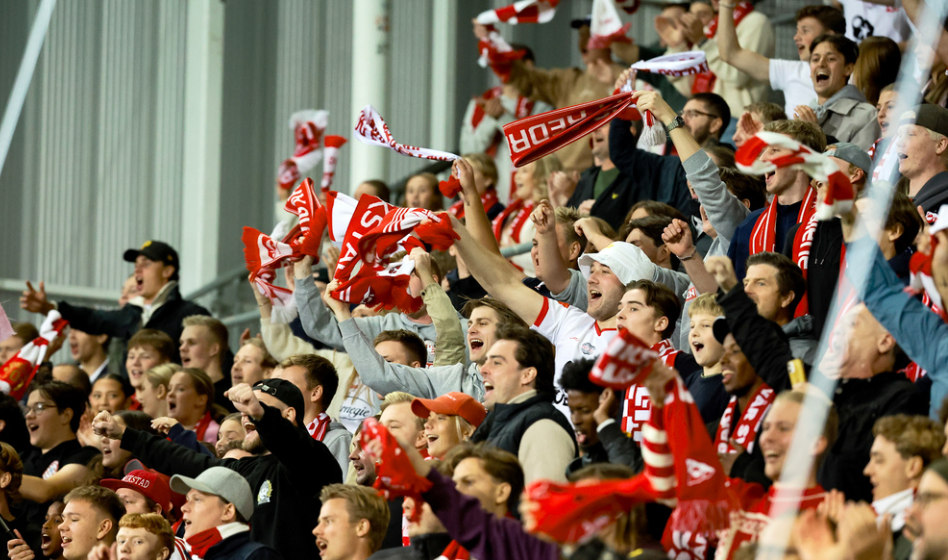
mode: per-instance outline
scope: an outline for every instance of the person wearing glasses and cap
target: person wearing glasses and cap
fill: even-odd
[[[195,303],[182,298],[178,286],[180,265],[177,252],[169,244],[159,241],[147,241],[138,249],[128,249],[124,254],[124,260],[134,264],[135,296],[119,310],[103,310],[69,304],[63,300],[57,303],[49,301],[46,294],[44,282],[40,281],[37,289],[29,282],[20,300],[21,308],[46,315],[50,310],[57,309],[72,327],[92,335],[105,334],[127,341],[141,328],[152,328],[166,333],[175,341],[179,340],[183,329],[182,322],[184,318],[193,315],[211,315],[206,309]],[[176,347],[171,361],[180,362]]]
[[[317,524],[319,509],[313,505],[323,486],[342,481],[342,473],[333,455],[325,445],[310,436],[302,424],[304,405],[302,394],[291,382],[280,379],[266,379],[254,385],[239,384],[228,391],[227,395],[242,414],[247,433],[243,448],[253,455],[239,459],[216,459],[172,443],[161,437],[119,425],[108,412],[101,412],[92,423],[97,435],[120,440],[122,447],[159,472],[168,475],[196,476],[212,467],[226,467],[246,478],[256,498],[254,523],[251,528],[251,538],[275,549],[284,557],[315,557],[318,552],[308,532]]]

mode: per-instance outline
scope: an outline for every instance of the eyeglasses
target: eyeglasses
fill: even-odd
[[[681,113],[682,116],[690,119],[695,118],[700,115],[710,118],[721,118],[716,115],[696,110],[690,109],[692,110],[686,110]]]
[[[944,499],[948,499],[948,494],[931,492],[920,492],[915,497],[914,501],[920,508],[924,508],[930,505],[934,502]]]
[[[32,413],[35,415],[41,415],[45,410],[52,409],[57,409],[57,406],[54,404],[49,404],[40,402],[35,404],[31,406],[25,406],[25,410],[27,414]]]

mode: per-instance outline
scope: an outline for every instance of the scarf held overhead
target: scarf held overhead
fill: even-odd
[[[460,158],[458,155],[448,152],[402,144],[397,142],[392,135],[387,125],[375,108],[370,105],[366,105],[361,112],[355,128],[356,137],[363,143],[387,148],[406,156],[439,161],[453,161]]]
[[[476,19],[477,23],[485,25],[500,23],[516,24],[525,23],[548,23],[554,16],[559,0],[522,0],[504,7],[485,11],[479,14]]]
[[[49,345],[68,325],[57,310],[51,310],[47,315],[40,328],[40,336],[25,345],[5,363],[0,368],[0,391],[11,396],[18,401],[22,399],[46,355]]]

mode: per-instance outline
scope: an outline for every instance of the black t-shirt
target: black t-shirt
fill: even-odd
[[[95,457],[100,454],[99,450],[93,447],[83,447],[78,440],[74,439],[61,443],[44,454],[38,448],[33,448],[23,456],[23,471],[24,475],[36,476],[47,480],[65,466],[75,464],[86,466]],[[19,520],[26,524],[30,532],[36,535],[35,542],[27,542],[34,551],[40,550],[39,536],[41,527],[44,522],[45,515],[51,502],[40,504],[28,501],[22,502],[23,509],[17,513]]]

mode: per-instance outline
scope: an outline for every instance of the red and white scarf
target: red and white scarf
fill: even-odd
[[[641,433],[644,420],[650,417],[651,403],[647,389],[644,383],[640,382],[629,386],[622,409],[621,428],[637,442],[643,438]],[[675,350],[670,340],[666,339],[652,346],[650,350],[655,353],[662,362],[669,367],[673,367],[679,351]]]
[[[609,97],[531,116],[508,123],[503,128],[514,166],[518,168],[543,157],[587,135],[602,126],[632,104],[631,92],[620,92]]]
[[[234,535],[249,531],[249,526],[245,524],[235,522],[211,528],[196,534],[185,540],[190,547],[190,555],[193,560],[203,560],[206,556],[209,549],[226,539]]]
[[[533,101],[526,97],[519,95],[517,99],[515,111],[515,118],[519,119],[527,117],[532,113],[534,105]],[[482,105],[476,103],[471,120],[471,126],[476,129],[486,114]],[[497,151],[497,148],[503,140],[503,135],[498,130],[490,145],[485,152],[494,157]],[[503,88],[499,86],[490,89],[483,93],[481,97],[486,100],[502,97]]]
[[[0,391],[11,396],[16,400],[22,399],[46,355],[49,345],[68,325],[57,310],[50,310],[40,328],[40,336],[28,342],[0,368]]]
[[[496,238],[500,243],[506,223],[512,217],[510,232],[511,239],[516,243],[520,242],[521,235],[523,228],[529,220],[535,205],[534,200],[524,201],[520,199],[516,199],[502,211],[499,215],[495,217],[492,223],[492,228]]]
[[[587,49],[608,49],[611,44],[616,42],[630,44],[632,40],[625,35],[631,27],[631,22],[623,25],[613,0],[593,0],[589,40],[587,44]]]
[[[394,138],[384,120],[374,107],[367,105],[362,110],[355,128],[355,135],[362,143],[388,148],[398,153],[406,156],[439,161],[453,161],[460,158],[458,155],[448,152],[398,143]]]
[[[762,382],[749,399],[747,408],[742,414],[737,424],[732,428],[733,417],[737,408],[738,398],[734,395],[730,400],[728,406],[721,418],[715,440],[715,448],[719,454],[733,453],[737,450],[731,445],[730,440],[734,441],[749,453],[753,451],[753,446],[763,418],[775,399],[774,391],[767,384]]]
[[[484,193],[480,195],[481,201],[484,208],[485,212],[489,212],[495,205],[499,203],[499,199],[496,193],[496,190],[492,188],[488,188]],[[460,220],[465,217],[465,209],[463,200],[459,200],[450,207],[448,211],[450,213]]]
[[[735,27],[749,14],[754,11],[754,7],[753,3],[747,0],[741,0],[733,9],[733,13],[732,15]],[[718,25],[718,17],[717,14],[709,23],[704,30],[706,39],[714,39],[715,37]]]
[[[595,364],[589,376],[590,380],[600,386],[612,388],[616,390],[624,390],[633,385],[642,384],[650,372],[655,361],[660,358],[658,351],[652,349],[626,329],[620,329],[617,335],[609,343]]]
[[[322,412],[307,426],[307,430],[314,440],[323,441],[331,422],[331,419],[327,413]]]
[[[414,262],[406,258],[403,262],[390,264],[386,267],[376,266],[364,266],[354,275],[340,284],[337,289],[331,292],[331,296],[337,300],[354,304],[364,304],[370,307],[381,306],[384,310],[397,309],[405,313],[413,313],[419,310],[423,302],[421,298],[412,296],[409,289],[410,275],[414,268]]]
[[[196,426],[195,425],[194,431],[199,442],[200,441],[205,441],[205,436],[207,431],[210,427],[214,420],[213,420],[209,411],[207,411],[201,418]]]
[[[323,155],[320,149],[323,134],[328,122],[328,111],[322,110],[303,110],[292,114],[289,121],[289,128],[294,131],[295,147],[293,155],[282,163],[278,172],[278,184],[281,189],[290,190],[302,176],[314,168],[321,160]]]
[[[501,8],[485,11],[479,14],[476,19],[477,23],[485,25],[500,23],[516,24],[527,23],[548,23],[554,16],[559,0],[521,0],[510,5]]]
[[[758,217],[751,234],[749,255],[753,255],[762,252],[773,252],[776,248],[776,224],[778,200],[774,198],[763,213]],[[816,211],[816,190],[808,186],[797,217],[797,223],[807,223]],[[798,248],[794,246],[794,254],[801,253]]]
[[[334,174],[338,159],[338,153],[341,148],[347,141],[344,137],[335,135],[326,136],[325,141],[323,165],[323,175],[321,181],[321,189],[322,193],[327,193],[331,187]]]
[[[348,196],[331,190],[327,195],[329,237],[334,241],[341,241],[340,255],[333,278],[342,282],[349,279],[358,264],[362,262],[358,243],[370,230],[382,223],[386,214],[396,207],[370,195],[364,195],[357,201]]]
[[[707,71],[709,68],[706,55],[703,51],[697,50],[662,56],[643,61],[639,61],[631,66],[633,70],[677,77],[692,75]]]
[[[910,287],[918,293],[923,293],[923,302],[944,319],[948,321],[948,315],[945,310],[945,304],[942,300],[934,281],[932,274],[932,256],[939,243],[936,233],[948,228],[948,205],[941,205],[937,217],[930,229],[930,249],[928,255],[919,251],[913,254],[909,262],[910,276]]]
[[[514,50],[491,25],[486,38],[479,40],[478,45],[479,58],[478,63],[483,69],[489,66],[501,82],[505,84],[509,82],[513,62],[523,58],[526,54],[525,50]]]
[[[373,264],[400,250],[409,248],[404,244],[411,239],[427,244],[434,250],[447,250],[459,236],[453,229],[447,214],[443,212],[435,213],[425,209],[413,208],[394,208],[386,214],[381,222],[367,232],[357,243],[365,264]],[[416,243],[411,246],[421,246]]]

